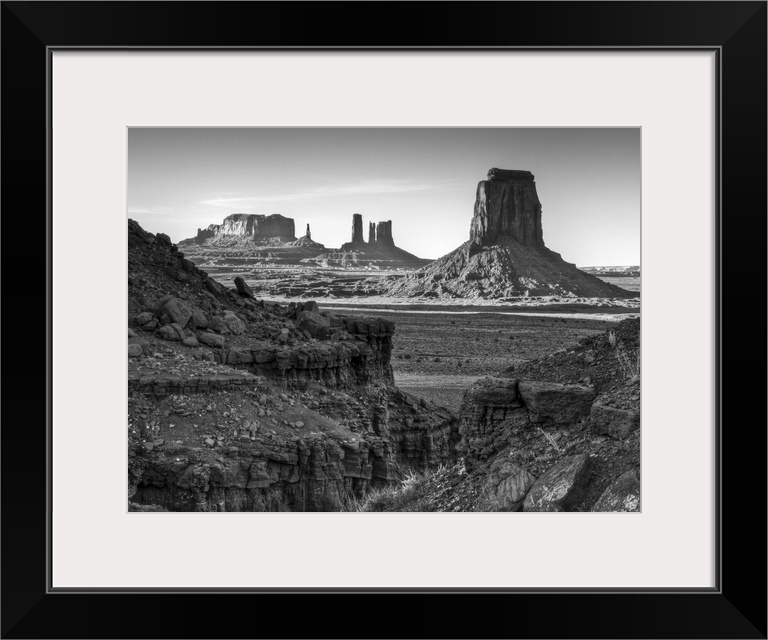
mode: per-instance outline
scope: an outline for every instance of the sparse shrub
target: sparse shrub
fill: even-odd
[[[347,506],[347,511],[364,512],[403,511],[422,511],[423,500],[435,487],[458,474],[467,473],[462,460],[453,467],[447,467],[441,464],[437,469],[429,470],[422,474],[409,469],[404,472],[401,483],[376,487],[361,498],[356,498],[350,501]]]
[[[639,352],[636,350],[630,352],[622,348],[617,348],[616,355],[623,377],[630,382],[636,382],[640,377],[640,363]]]

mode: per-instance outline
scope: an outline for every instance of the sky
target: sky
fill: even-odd
[[[439,258],[468,240],[477,186],[491,167],[532,171],[542,207],[543,237],[547,246],[578,266],[640,265],[640,204],[641,172],[640,128],[130,128],[128,134],[128,215],[152,233],[165,232],[175,242],[195,236],[198,229],[219,222],[232,213],[279,214],[295,219],[297,237],[311,224],[312,239],[334,249],[351,239],[352,213],[362,213],[365,236],[370,221],[391,220],[395,245],[424,258]]]

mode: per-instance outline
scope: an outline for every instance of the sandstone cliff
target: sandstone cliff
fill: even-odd
[[[388,288],[389,295],[413,297],[493,299],[544,296],[622,298],[637,296],[580,270],[546,247],[543,241],[541,207],[533,175],[527,171],[490,169],[487,179],[478,184],[473,218],[470,227],[470,239],[455,250],[418,271],[391,284]]]

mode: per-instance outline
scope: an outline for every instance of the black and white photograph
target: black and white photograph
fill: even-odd
[[[128,510],[132,512],[640,512],[640,330],[641,128],[128,128]]]

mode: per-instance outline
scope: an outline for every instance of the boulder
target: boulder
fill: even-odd
[[[135,343],[130,343],[128,346],[128,357],[137,357],[141,356],[143,352],[143,348],[141,344]]]
[[[208,327],[208,320],[206,315],[200,309],[194,308],[192,310],[192,316],[190,326],[195,329],[204,329]]]
[[[320,313],[319,307],[316,301],[308,301],[304,303],[301,311],[307,311],[316,313]]]
[[[551,468],[533,484],[524,501],[524,511],[543,512],[566,511],[583,497],[585,488],[590,479],[592,466],[591,459],[587,453],[566,457]]]
[[[634,471],[631,470],[624,473],[605,490],[592,508],[591,512],[636,512],[640,510],[640,483]]]
[[[159,245],[162,246],[171,247],[172,243],[170,237],[166,234],[162,233],[158,233],[155,237]]]
[[[149,312],[142,312],[135,316],[134,321],[136,325],[141,326],[145,325],[153,320],[153,315]]]
[[[518,511],[522,509],[525,497],[537,479],[526,470],[507,459],[499,458],[492,463],[488,473],[485,488],[480,496],[475,510],[484,512],[491,511]]]
[[[128,338],[136,338],[137,336],[137,335],[132,329],[128,328]]]
[[[221,317],[217,316],[212,316],[209,320],[207,329],[215,331],[220,333],[227,330],[227,326]]]
[[[234,283],[240,295],[249,298],[254,298],[253,291],[241,277],[237,277],[234,279]]]
[[[198,347],[200,343],[196,337],[186,337],[181,341],[184,346],[191,347]]]
[[[640,428],[640,416],[639,411],[619,409],[596,402],[592,405],[589,417],[590,428],[594,434],[607,435],[615,439],[625,439],[633,432]]]
[[[539,422],[552,421],[558,423],[565,423],[578,421],[589,414],[592,403],[596,395],[592,388],[579,385],[567,385],[558,383],[531,381],[520,381],[518,385],[518,391],[523,402],[528,409],[531,422]]]
[[[223,348],[225,343],[224,337],[220,335],[208,332],[206,332],[199,335],[198,338],[199,342],[215,348]]]
[[[330,334],[331,328],[330,320],[318,313],[305,310],[301,313],[296,321],[296,328],[301,331],[305,331],[313,338],[322,340],[327,339]]]
[[[234,335],[238,335],[242,334],[245,330],[245,323],[238,316],[231,312],[226,312],[223,320],[226,325],[227,329]]]
[[[170,318],[171,322],[179,324],[183,329],[192,317],[192,310],[187,303],[177,298],[172,297],[163,301],[158,308],[158,315],[166,314]]]
[[[180,325],[176,323],[172,323],[161,327],[158,332],[160,337],[166,340],[173,341],[180,341],[184,339],[185,335],[183,330]]]
[[[205,281],[205,285],[209,292],[216,298],[220,297],[223,293],[220,285],[216,281],[209,277]]]

